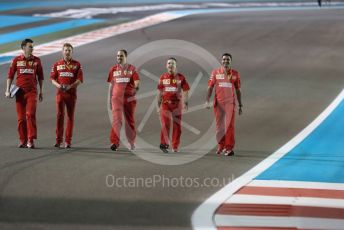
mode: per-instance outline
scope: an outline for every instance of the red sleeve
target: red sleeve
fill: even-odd
[[[184,91],[188,91],[190,88],[188,82],[187,82],[185,77],[183,75],[182,83],[181,81],[181,86],[183,90]]]
[[[81,64],[79,62],[79,66],[77,74],[77,80],[80,80],[78,81],[83,82],[83,72]]]
[[[161,91],[162,91],[164,87],[163,84],[163,75],[161,75],[159,81],[158,86],[157,84],[157,89]]]
[[[57,63],[54,63],[51,69],[50,75],[50,79],[53,80],[57,81],[58,76],[57,67]]]
[[[139,75],[135,69],[132,76],[132,77],[134,81],[140,80]]]
[[[216,82],[215,71],[212,71],[211,75],[208,81],[208,86],[210,87],[214,87],[214,86]]]
[[[39,80],[44,80],[44,75],[42,66],[41,61],[38,57],[37,73],[38,79]]]
[[[135,66],[131,65],[132,67],[132,77],[133,81],[135,81],[140,80],[139,75],[136,70]]]
[[[113,79],[113,68],[111,68],[109,72],[107,82],[111,83]]]
[[[17,58],[14,58],[11,63],[8,71],[8,75],[7,79],[13,79],[17,69]]]
[[[236,89],[240,89],[241,87],[241,82],[239,73],[237,71],[236,76],[237,74],[236,82],[235,80],[234,85]]]

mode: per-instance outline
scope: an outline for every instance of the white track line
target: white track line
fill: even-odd
[[[73,36],[61,39],[51,42],[36,46],[34,52],[35,55],[40,56],[48,55],[56,52],[60,52],[63,44],[67,42],[72,43],[73,46],[76,47],[84,45],[104,39],[139,29],[155,25],[172,20],[185,16],[181,14],[176,14],[165,12],[167,13],[160,13],[156,14],[137,20],[96,30]],[[17,50],[1,54],[0,57],[7,56],[16,56],[21,54],[23,50]],[[1,63],[1,64],[10,62],[10,60]]]
[[[314,182],[294,181],[288,181],[268,180],[253,180],[253,181],[246,185],[247,186],[267,187],[286,188],[292,188],[313,189],[319,189],[338,190],[344,190],[344,184],[340,183],[332,183]]]
[[[290,228],[295,227],[303,229],[311,229],[315,230],[319,229],[324,230],[324,229],[329,230],[342,230],[344,225],[344,220],[339,219],[319,218],[295,217],[268,217],[254,216],[232,215],[216,215],[215,218],[216,223],[220,226],[232,226],[259,227],[288,227]]]
[[[196,209],[192,216],[192,224],[194,229],[208,229],[215,230],[216,228],[214,221],[214,214],[219,205],[223,203],[230,197],[238,190],[252,181],[256,177],[272,165],[297,145],[309,135],[313,131],[331,114],[344,98],[344,89],[335,99],[316,119],[297,135],[287,143],[263,161],[247,172],[220,190],[210,197]]]
[[[206,9],[181,10],[179,11],[169,11],[152,15],[138,20],[104,28],[69,37],[61,39],[40,45],[35,47],[34,54],[41,57],[47,55],[61,51],[62,45],[67,42],[72,43],[73,46],[76,47],[87,44],[118,35],[122,34],[139,29],[140,29],[166,22],[179,18],[187,16],[196,14],[213,13],[224,13],[247,12],[263,11],[300,10],[314,10],[318,8],[314,6],[306,6],[299,8],[295,6],[289,7],[266,7],[238,8]],[[17,50],[9,52],[0,54],[0,58],[7,56],[16,56],[22,53],[22,50]],[[335,7],[331,7],[331,9],[343,9],[344,7],[341,5]],[[0,62],[0,64],[8,63],[12,61],[11,60]]]
[[[237,194],[239,195],[234,195],[228,199],[225,203],[228,204],[254,204],[281,205],[304,206],[318,207],[339,208],[343,208],[344,213],[344,200],[342,199],[317,198],[303,197],[296,197],[274,196],[252,195],[241,195]]]

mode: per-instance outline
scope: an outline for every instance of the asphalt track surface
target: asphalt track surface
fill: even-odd
[[[310,10],[213,14],[195,15],[107,39],[77,48],[74,56],[84,66],[85,82],[79,89],[72,150],[57,150],[52,147],[55,141],[55,90],[48,79],[51,64],[60,57],[60,53],[42,57],[46,79],[45,84],[44,101],[38,105],[37,115],[38,127],[37,150],[18,149],[14,101],[1,97],[0,102],[1,127],[0,132],[1,147],[0,162],[0,229],[187,229],[191,229],[191,216],[196,207],[221,187],[183,188],[179,185],[175,188],[158,186],[151,188],[130,188],[106,187],[106,175],[113,175],[117,177],[148,178],[158,175],[172,178],[187,177],[200,179],[238,177],[284,144],[311,122],[335,97],[343,88],[344,83],[342,62],[344,55],[341,49],[344,45],[343,10],[330,9]],[[110,126],[107,108],[107,72],[114,61],[115,49],[127,48],[129,52],[149,42],[160,39],[180,39],[195,43],[206,49],[216,57],[229,50],[234,56],[234,67],[240,71],[242,78],[244,114],[237,119],[237,134],[236,157],[227,158],[210,153],[198,160],[184,165],[170,166],[156,164],[143,160],[130,152],[122,145],[119,152],[111,152],[108,137]],[[185,121],[204,132],[214,119],[212,110],[200,110],[183,116]],[[140,134],[149,143],[158,146],[160,126],[157,116],[154,112]],[[191,84],[200,68],[195,63],[180,58],[179,70],[186,75]],[[206,77],[203,77],[190,101],[191,106],[203,103],[206,87]],[[151,60],[144,68],[157,75],[162,72],[165,58]],[[153,99],[149,98],[138,102],[137,113],[139,123]],[[156,83],[142,75],[142,93],[155,90]],[[194,141],[195,137],[184,130],[182,136],[182,147]],[[0,65],[1,85],[3,90],[8,64]],[[150,149],[158,154],[158,149]]]

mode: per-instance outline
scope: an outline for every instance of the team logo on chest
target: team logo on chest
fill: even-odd
[[[57,68],[58,72],[60,70],[65,70],[65,65],[58,65]]]
[[[74,74],[70,72],[60,72],[59,75],[61,77],[74,77]]]
[[[165,87],[165,90],[163,91],[168,92],[177,92],[178,91],[177,87],[172,87],[174,86],[170,87]]]
[[[132,75],[132,71],[130,70],[124,70],[123,73],[125,75]]]
[[[121,76],[121,71],[114,71],[113,74],[114,78],[115,77]]]
[[[19,73],[22,74],[33,74],[34,72],[34,70],[32,69],[20,69]]]
[[[216,74],[216,79],[219,80],[223,80],[224,78],[224,74]]]
[[[123,70],[118,70],[113,72],[113,76],[117,78],[114,79],[116,83],[122,83],[126,84],[130,82],[130,77],[126,77],[128,76],[126,75],[131,73],[131,71]]]
[[[113,76],[116,77],[123,76],[132,75],[132,71],[131,70],[127,70],[121,71],[123,70],[118,70],[113,72]]]
[[[227,88],[232,88],[232,83],[228,82],[219,82],[218,86],[220,87]]]
[[[163,79],[163,83],[164,85],[168,85],[171,84],[171,79]]]
[[[125,77],[119,78],[120,77],[116,78],[116,83],[129,83],[130,82],[130,78]]]
[[[24,61],[17,61],[17,67],[25,67],[26,66],[26,62]]]

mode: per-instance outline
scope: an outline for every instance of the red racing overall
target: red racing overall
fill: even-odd
[[[167,73],[165,73],[160,76],[159,84],[156,88],[162,92],[162,100],[160,112],[161,129],[160,142],[163,145],[169,145],[169,137],[171,122],[171,118],[173,123],[172,138],[172,148],[177,150],[180,143],[181,130],[182,108],[182,91],[188,91],[190,88],[185,78],[182,74],[178,73],[174,75]]]
[[[136,132],[135,121],[135,117],[134,117],[136,105],[136,96],[135,98],[136,91],[134,82],[139,80],[139,76],[134,66],[126,63],[123,67],[119,64],[117,64],[110,69],[107,81],[112,84],[111,94],[112,118],[112,127],[110,135],[110,142],[118,147],[120,142],[120,132],[122,125],[123,113],[125,120],[125,130],[126,136],[130,145],[133,146],[135,145]]]
[[[214,111],[216,120],[216,137],[218,144],[219,149],[233,150],[235,143],[235,138],[234,134],[235,130],[235,107],[236,102],[235,89],[240,89],[240,78],[239,73],[235,70],[231,69],[226,74],[223,67],[213,70],[210,78],[208,84],[211,87],[215,87],[214,107]]]
[[[63,142],[64,122],[65,106],[67,110],[67,123],[65,135],[65,141],[67,145],[70,145],[72,140],[74,121],[74,114],[77,97],[77,88],[72,88],[67,91],[63,91],[62,89],[57,89],[56,100],[57,115],[56,126],[56,143],[59,144]],[[55,81],[62,85],[69,85],[73,84],[77,80],[83,82],[83,73],[82,68],[79,62],[73,59],[68,62],[66,62],[63,58],[55,63],[52,68],[50,78]]]
[[[37,138],[36,116],[37,96],[37,81],[36,74],[39,81],[44,79],[43,71],[40,59],[34,55],[30,55],[27,59],[24,55],[19,55],[13,59],[8,72],[8,79],[13,79],[17,72],[16,84],[20,89],[16,94],[16,106],[18,121],[18,129],[19,137],[21,144],[25,144],[27,142]]]

